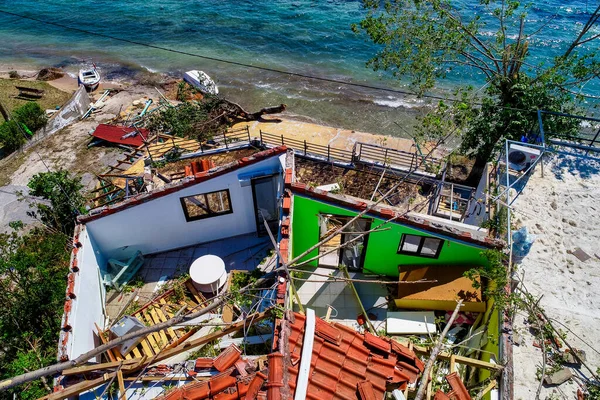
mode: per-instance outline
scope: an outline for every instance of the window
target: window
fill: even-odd
[[[398,250],[398,254],[402,254],[432,258],[438,258],[441,251],[444,240],[431,237],[403,234],[400,243]]]
[[[182,207],[187,221],[192,221],[232,213],[232,211],[229,190],[225,190],[190,196],[181,198]]]

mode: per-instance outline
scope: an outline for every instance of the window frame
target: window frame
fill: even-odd
[[[435,259],[439,258],[439,256],[446,240],[431,236],[425,236],[410,234],[403,233],[397,250],[397,254],[401,254],[406,255],[426,258]],[[439,240],[439,244],[435,255],[430,255],[422,254],[422,250],[426,239],[430,239]],[[408,236],[420,238],[419,241],[418,247],[416,252],[412,252],[403,250],[403,248],[405,241]]]
[[[180,200],[186,221],[190,222],[210,218],[229,214],[233,213],[233,208],[232,201],[229,189],[227,188],[225,189],[208,192],[191,195],[179,198]],[[210,212],[206,215],[194,216],[190,216],[188,210],[185,200],[192,197],[197,197],[200,196],[204,196],[204,202],[208,207]],[[218,192],[226,192],[227,194],[229,206],[229,210],[221,212],[213,212],[210,207],[207,196]]]

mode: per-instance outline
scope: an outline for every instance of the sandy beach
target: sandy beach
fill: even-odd
[[[544,178],[539,165],[514,205],[517,226],[526,226],[530,232],[538,236],[529,254],[519,266],[517,271],[527,289],[538,301],[554,325],[566,334],[566,340],[575,348],[586,351],[587,363],[595,373],[600,363],[600,346],[598,342],[600,327],[600,304],[598,290],[600,283],[600,174],[600,163],[566,156],[553,156],[544,166]],[[533,345],[534,337],[530,332],[526,312],[519,312],[514,321],[514,329],[520,338],[520,345],[514,347],[515,399],[534,399],[539,382],[536,378],[536,368],[542,366],[542,351]],[[591,377],[590,372],[584,367],[572,370],[574,379],[556,387],[543,387],[540,399],[574,399],[584,376]],[[572,254],[579,248],[588,256],[581,259]]]

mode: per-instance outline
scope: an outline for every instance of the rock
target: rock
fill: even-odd
[[[132,103],[133,106],[137,106],[140,105],[141,101],[140,103],[140,100],[134,100]]]
[[[564,368],[556,372],[551,375],[547,376],[544,377],[544,383],[547,385],[556,386],[554,385],[559,385],[571,379],[573,375],[572,374],[569,368]]]
[[[590,259],[592,257],[589,255],[584,251],[580,248],[579,247],[570,253],[582,262],[584,262]]]
[[[550,205],[553,210],[557,210],[558,204],[557,206],[556,200],[553,200]]]
[[[64,77],[65,73],[64,71],[58,68],[50,67],[52,68],[45,68],[41,70],[38,74],[36,79],[42,81],[50,81],[58,79]]]
[[[569,364],[573,364],[580,365],[580,363],[575,357],[573,353],[569,352],[565,352],[564,355],[565,362]],[[586,355],[584,351],[582,350],[576,350],[577,354],[579,358],[582,362],[586,362]]]

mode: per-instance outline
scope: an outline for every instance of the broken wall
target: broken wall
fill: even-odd
[[[235,236],[256,232],[257,227],[250,179],[275,173],[280,175],[281,167],[280,157],[274,156],[250,165],[185,188],[167,195],[153,199],[151,193],[148,199],[133,206],[85,223],[98,244],[100,250],[106,258],[126,258],[133,252],[139,250],[145,255]],[[186,219],[180,199],[183,197],[223,190],[229,189],[232,213],[186,222]],[[282,179],[278,178],[278,195],[282,190]]]
[[[369,234],[364,263],[364,269],[374,273],[395,277],[399,277],[398,265],[481,265],[487,261],[480,253],[485,249],[480,247],[426,231],[396,223],[390,223],[386,225],[389,230]],[[292,257],[297,256],[318,242],[319,238],[319,214],[328,214],[348,216],[354,216],[359,214],[355,211],[332,205],[299,195],[295,195],[294,200],[292,226]],[[431,258],[407,255],[397,253],[402,234],[407,234],[439,238],[444,239],[443,246],[438,258]],[[372,218],[371,230],[386,222],[382,219]],[[308,259],[318,255],[317,249],[304,258]],[[316,267],[316,260],[309,264]]]
[[[69,285],[67,289],[67,297],[63,319],[63,329],[60,340],[59,349],[59,359],[73,359],[97,346],[97,334],[96,325],[103,329],[105,319],[104,306],[106,293],[99,274],[99,266],[105,264],[106,260],[101,253],[96,251],[97,247],[86,229],[82,227],[78,237],[80,245],[74,253],[73,261],[71,267],[72,271],[69,275]]]

